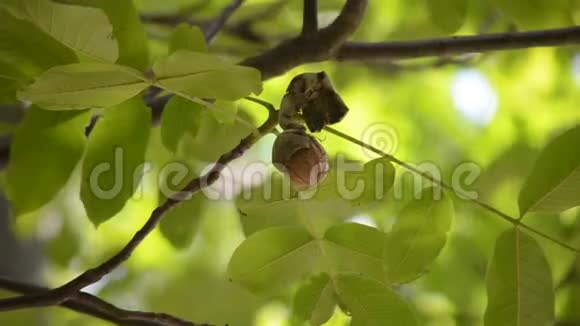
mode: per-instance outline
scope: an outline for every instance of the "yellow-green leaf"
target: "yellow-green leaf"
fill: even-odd
[[[388,281],[392,283],[403,283],[411,281],[421,276],[432,262],[436,259],[446,242],[447,234],[451,227],[454,211],[452,202],[441,189],[430,187],[420,192],[417,197],[405,207],[398,217],[391,231],[387,235],[384,260]]]
[[[12,140],[9,165],[6,173],[7,193],[12,204],[16,215],[33,211],[39,208],[51,200],[64,186],[69,179],[75,167],[81,158],[85,147],[85,138],[84,131],[90,116],[89,111],[79,111],[57,112],[47,111],[33,106],[28,111],[24,120],[17,129]]]
[[[202,192],[194,193],[191,198],[181,203],[169,211],[163,218],[160,223],[160,230],[163,236],[175,247],[181,249],[186,248],[190,246],[197,232],[202,215],[206,205],[206,198]]]
[[[78,63],[51,68],[39,76],[34,83],[30,85],[18,94],[20,99],[30,101],[46,109],[53,110],[61,110],[84,109],[94,107],[107,107],[119,104],[135,96],[148,86],[140,72],[128,67],[111,64],[85,63]]]
[[[235,251],[229,263],[228,274],[233,281],[240,283],[251,290],[261,292],[287,286],[314,269],[319,257],[319,250],[309,233],[302,228],[289,226],[290,227],[279,227],[266,229],[253,234],[244,241]]]
[[[260,72],[253,68],[245,67],[229,63],[215,55],[204,53],[182,50],[178,50],[169,56],[156,62],[153,67],[157,84],[169,91],[193,97],[222,99],[231,101],[239,99],[252,93],[257,94],[262,91]]]
[[[106,109],[103,116],[97,123],[90,135],[85,158],[82,168],[82,178],[80,195],[88,216],[94,224],[98,225],[107,220],[120,211],[124,206],[127,200],[132,196],[142,177],[144,160],[151,127],[151,111],[140,98],[134,98],[116,106]]]
[[[324,254],[332,270],[328,272],[358,272],[372,277],[380,281],[384,281],[385,275],[383,265],[383,254],[386,238],[386,234],[372,227],[355,223],[344,223],[332,227],[326,231],[323,242],[324,248]]]
[[[340,300],[351,313],[353,325],[362,326],[394,325],[401,326],[416,326],[417,322],[414,313],[406,302],[402,299],[387,286],[377,281],[358,274],[339,274],[335,279],[336,291]]]
[[[576,126],[555,138],[543,149],[521,189],[518,200],[521,217],[530,212],[537,212],[558,213],[567,209],[580,205],[580,165],[580,126]]]
[[[315,326],[324,324],[326,322],[332,317],[336,303],[334,296],[334,289],[330,277],[326,274],[322,274],[312,277],[304,284],[298,290],[294,298],[293,310],[295,315],[305,321],[309,321],[311,325]]]
[[[175,153],[177,150],[180,142],[184,136],[188,136],[192,138],[196,137],[199,129],[204,108],[200,104],[194,103],[178,96],[173,96],[165,106],[161,118],[161,135],[164,146],[171,151]]]
[[[191,26],[184,23],[177,26],[170,36],[169,45],[169,52],[170,54],[178,50],[187,50],[200,52],[204,53],[208,51],[206,43],[205,38],[202,31],[196,26]]]
[[[118,48],[117,43],[113,36],[113,29],[105,13],[99,9],[58,3],[47,0],[5,0],[0,4],[16,17],[30,22],[67,47],[84,55],[103,62],[115,62],[118,57]]]
[[[0,50],[0,59],[10,65],[15,66],[24,73],[29,76],[34,76],[53,66],[71,63],[78,61],[77,57],[74,52],[46,34],[36,26],[28,21],[17,19],[4,9],[0,8]]]
[[[523,326],[542,326],[551,325],[554,321],[554,294],[551,271],[550,267],[541,248],[533,238],[518,228],[513,228],[504,232],[498,237],[492,258],[487,271],[487,284],[488,304],[486,309],[484,321],[486,326],[504,325]]]
[[[95,0],[66,0],[67,2],[80,5],[98,8],[104,11],[113,27],[113,37],[118,41],[119,54],[116,63],[129,66],[142,71],[148,67],[148,43],[143,24],[141,22],[133,1],[105,0],[93,1]]]

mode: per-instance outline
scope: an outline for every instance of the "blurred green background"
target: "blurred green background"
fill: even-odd
[[[358,138],[376,122],[389,127],[388,141],[396,145],[396,156],[413,164],[433,163],[447,181],[459,165],[469,162],[481,168],[481,176],[466,189],[477,191],[480,198],[513,215],[517,215],[517,196],[522,183],[542,146],[557,133],[578,123],[580,116],[580,54],[578,47],[530,49],[447,58],[434,58],[392,62],[329,62],[307,65],[265,82],[261,99],[278,104],[290,79],[300,72],[325,70],[350,109],[349,114],[336,128]],[[233,200],[206,201],[199,208],[199,216],[183,227],[196,237],[184,240],[185,249],[175,249],[157,230],[146,239],[126,264],[86,290],[125,308],[171,313],[187,319],[219,325],[246,326],[301,325],[291,317],[291,292],[271,298],[257,296],[227,280],[225,269],[233,251],[244,238],[239,213]],[[0,229],[0,248],[4,272],[51,286],[59,285],[108,257],[124,244],[142,224],[158,201],[156,166],[170,157],[160,142],[159,130],[154,130],[148,154],[155,170],[146,176],[140,192],[117,216],[96,228],[87,219],[78,195],[78,172],[56,199],[40,211],[13,219],[6,202],[2,202],[3,225]],[[451,239],[430,272],[417,281],[400,289],[419,312],[424,326],[481,325],[485,303],[485,269],[497,235],[510,225],[459,198],[455,203],[457,215]],[[458,19],[456,13],[434,11],[427,0],[370,1],[364,21],[355,36],[356,41],[410,40],[436,37],[568,26],[580,22],[580,1],[529,1],[528,12],[520,8],[505,8],[496,1],[465,1],[465,17]],[[256,54],[300,32],[303,1],[247,0],[227,26],[233,26],[267,8],[277,8],[251,24],[252,32],[261,37],[258,41],[242,40],[231,32],[222,32],[209,50],[237,60]],[[557,317],[580,326],[580,281],[569,275],[580,275],[580,260],[561,248],[542,240],[542,245],[552,266],[557,293]],[[217,116],[198,144],[183,148],[182,158],[200,169],[247,133],[247,125],[221,123]],[[0,314],[0,325],[106,325],[101,321],[59,308],[47,308]],[[526,222],[576,247],[580,245],[580,211],[572,209],[556,217],[533,215]],[[366,214],[353,216],[354,220],[388,230],[392,218],[404,204],[401,200],[389,200]],[[136,4],[142,14],[188,12],[188,8],[199,3],[191,0],[137,0]],[[317,137],[330,155],[340,153],[364,161],[372,158],[355,145],[323,132]],[[147,24],[151,60],[166,55],[167,39],[171,29],[163,25]],[[233,166],[240,168],[256,160],[269,162],[273,136],[267,136]],[[230,1],[212,0],[195,10],[190,17],[202,21],[215,16]],[[266,111],[246,101],[240,101],[238,115],[256,125],[265,118]],[[332,22],[344,1],[320,1],[320,24]],[[410,193],[412,183],[399,168],[395,187]],[[327,325],[347,325],[350,318],[338,310]],[[15,126],[3,122],[3,132],[9,135]],[[224,180],[225,185],[241,184],[235,177]]]

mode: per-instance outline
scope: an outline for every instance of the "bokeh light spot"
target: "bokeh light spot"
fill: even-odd
[[[467,119],[472,122],[483,126],[488,124],[493,118],[496,112],[498,103],[497,96],[493,88],[484,75],[475,69],[465,69],[459,71],[454,77],[451,87],[451,91],[452,99],[458,111]]]

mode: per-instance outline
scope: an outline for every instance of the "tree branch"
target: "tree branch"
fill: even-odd
[[[193,180],[186,185],[178,195],[169,198],[152,212],[146,223],[142,226],[128,243],[116,254],[98,266],[88,270],[62,286],[49,291],[0,300],[0,311],[3,311],[64,304],[68,299],[76,297],[79,291],[85,287],[98,281],[122,263],[127,260],[136,248],[157,225],[165,213],[178,204],[187,199],[186,195],[190,195],[204,188],[208,187],[216,181],[227,164],[240,157],[256,142],[264,135],[274,129],[278,121],[277,111],[271,106],[270,107],[268,119],[254,132],[243,138],[236,147],[220,156],[213,167],[208,173]]]
[[[302,35],[307,35],[315,33],[318,29],[318,0],[303,0],[303,16]]]
[[[85,287],[98,281],[122,263],[127,260],[136,248],[157,225],[165,213],[187,198],[180,196],[169,198],[154,210],[146,222],[126,245],[116,254],[98,266],[88,270],[69,282],[58,288],[48,291],[0,300],[0,311],[12,310],[42,306],[59,305],[76,296]],[[361,22],[367,4],[367,0],[348,0],[341,12],[332,24],[311,36],[308,36],[311,54],[321,58],[330,54],[353,33]],[[254,132],[242,139],[238,145],[230,151],[220,156],[213,168],[206,174],[193,180],[183,188],[181,194],[185,193],[190,195],[214,183],[219,177],[222,171],[227,164],[244,154],[255,142],[275,128],[279,119],[274,108],[270,106],[268,120]],[[265,58],[270,59],[278,53],[283,52],[289,46],[293,46],[292,42],[286,43],[266,53]],[[264,74],[263,78],[267,78],[272,72],[261,70]],[[295,41],[302,42],[302,38],[296,38]],[[294,49],[286,55],[295,53]],[[283,66],[277,69],[288,69]]]
[[[77,312],[104,320],[121,325],[134,325],[151,326],[155,325],[176,326],[210,326],[206,324],[196,324],[165,314],[127,310],[119,308],[97,297],[87,293],[82,292],[78,292],[73,296],[59,305]],[[0,277],[0,288],[13,292],[24,294],[32,294],[45,292],[50,290],[50,289]]]
[[[265,80],[281,74],[295,67],[308,62],[320,61],[327,60],[333,53],[358,27],[364,15],[367,4],[367,0],[348,0],[342,9],[339,15],[332,24],[311,35],[304,35],[288,40],[269,50],[261,54],[243,61],[239,64],[256,68],[262,72],[262,78]]]
[[[354,42],[348,42],[342,45],[333,58],[338,61],[353,60],[386,59],[399,59],[438,56],[444,56],[492,51],[509,50],[536,47],[544,47],[580,44],[580,26],[547,30],[524,32],[515,32],[496,34],[487,34],[472,36],[461,36],[449,38],[430,39],[414,41],[401,41],[376,43]]]

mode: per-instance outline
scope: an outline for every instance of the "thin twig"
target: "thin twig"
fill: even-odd
[[[87,293],[79,292],[59,305],[86,315],[92,316],[97,318],[121,325],[153,325],[176,326],[210,326],[206,324],[196,324],[165,314],[154,313],[121,309],[97,297]],[[22,294],[30,294],[41,293],[49,291],[50,289],[0,277],[0,288],[10,291]]]
[[[575,253],[580,254],[580,249],[575,248],[549,235],[529,226],[488,204],[460,190],[453,187],[445,182],[434,177],[424,171],[418,169],[410,164],[403,161],[371,145],[365,143],[355,138],[333,128],[327,126],[323,129],[328,132],[344,139],[360,146],[388,159],[392,162],[403,167],[443,188],[448,190],[467,200],[472,202],[516,226],[520,226],[525,229],[539,236],[555,243]]]
[[[141,227],[127,244],[116,254],[98,266],[88,270],[62,286],[46,292],[21,296],[12,298],[0,299],[0,311],[12,310],[43,306],[58,305],[73,297],[83,288],[98,281],[130,257],[133,252],[149,233],[153,231],[165,213],[186,199],[186,195],[190,195],[213,184],[219,177],[224,168],[232,161],[240,157],[256,142],[263,136],[269,133],[277,126],[278,116],[275,110],[270,110],[267,120],[254,132],[243,138],[236,147],[220,156],[211,170],[207,173],[189,182],[178,195],[169,198],[152,212],[145,224]]]
[[[315,33],[318,29],[318,0],[303,0],[303,18],[302,31],[302,35],[307,35]]]
[[[214,40],[218,33],[225,25],[227,21],[233,14],[242,4],[244,0],[233,0],[230,4],[223,9],[220,14],[209,23],[204,29],[204,35],[207,42],[209,45]]]
[[[280,0],[273,3],[245,18],[235,23],[231,24],[224,22],[223,31],[246,41],[261,44],[266,44],[266,38],[253,31],[252,27],[255,23],[274,18],[288,2],[287,0]],[[193,26],[198,26],[205,30],[216,18],[212,20],[205,20],[193,18],[181,12],[176,14],[142,14],[140,19],[144,22],[172,26],[176,26],[181,23],[186,23]]]

